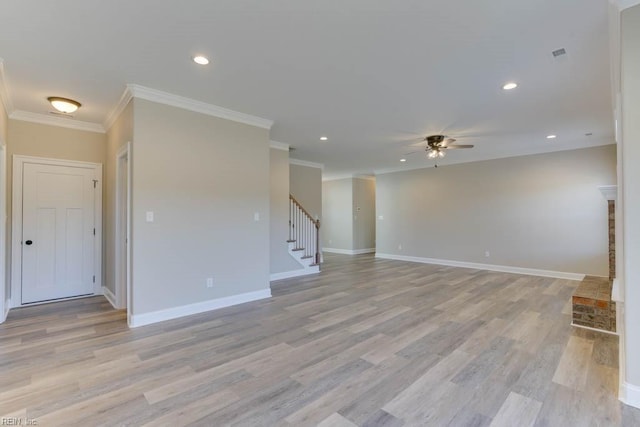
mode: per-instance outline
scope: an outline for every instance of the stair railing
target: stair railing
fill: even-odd
[[[304,249],[304,258],[313,258],[315,264],[320,265],[319,231],[320,225],[320,220],[313,218],[291,194],[290,196],[289,225],[289,241],[295,241],[295,249],[300,250]]]

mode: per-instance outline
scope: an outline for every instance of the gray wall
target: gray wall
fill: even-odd
[[[323,221],[321,225],[321,232],[322,246],[329,248],[349,250],[353,250],[353,224],[352,215],[353,197],[352,178],[327,181],[322,182],[323,214]]]
[[[622,11],[621,18],[622,125],[623,161],[621,166],[624,184],[623,189],[624,253],[624,283],[625,287],[624,332],[622,347],[626,357],[626,372],[623,381],[635,387],[640,387],[640,268],[640,188],[638,184],[640,180],[640,124],[638,118],[640,114],[640,47],[640,5]],[[636,391],[635,396],[626,396],[634,399],[634,405],[640,405],[640,397]]]
[[[375,180],[371,179],[353,178],[353,216],[354,220],[353,231],[353,250],[370,249],[376,248],[376,239],[375,235],[376,229],[375,199],[376,185]]]
[[[116,290],[115,277],[115,220],[116,167],[117,163],[117,155],[122,146],[129,142],[133,142],[133,106],[134,100],[131,100],[118,118],[113,124],[107,133],[107,159],[106,166],[104,170],[105,180],[105,200],[104,231],[106,262],[105,267],[105,286],[115,294]]]
[[[289,169],[289,191],[298,202],[312,215],[320,219],[322,224],[323,203],[322,190],[322,169],[316,167],[312,167],[290,164]]]
[[[608,272],[607,204],[597,187],[616,183],[616,158],[615,145],[503,159],[377,175],[376,214],[385,218],[377,221],[377,252],[402,255],[607,276]],[[490,257],[485,257],[485,251],[490,251]]]
[[[289,223],[289,152],[271,148],[270,151],[270,253],[270,270],[271,274],[297,270],[303,267],[288,253]]]
[[[132,191],[133,277],[133,314],[138,315],[155,311],[269,288],[269,143],[268,130],[147,101],[136,99],[134,105],[134,134]],[[144,216],[147,211],[155,212],[155,222],[147,223]],[[206,288],[206,277],[214,277],[214,287]],[[254,221],[254,212],[260,213],[260,221]]]

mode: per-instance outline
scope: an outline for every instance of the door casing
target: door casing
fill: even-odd
[[[95,272],[94,295],[102,295],[102,187],[103,183],[102,174],[102,164],[89,162],[45,158],[17,155],[13,155],[12,205],[11,268],[11,307],[22,307],[22,252],[21,241],[22,235],[23,167],[25,163],[33,163],[56,166],[79,167],[93,169],[97,180],[94,207],[96,235],[94,242],[94,258]],[[29,306],[49,302],[24,304]]]
[[[131,233],[131,143],[127,142],[117,153],[116,168],[116,178],[115,217],[116,221],[115,232],[115,252],[114,256],[115,266],[115,296],[116,308],[127,308],[127,318],[129,323],[131,315],[131,262],[130,262]]]

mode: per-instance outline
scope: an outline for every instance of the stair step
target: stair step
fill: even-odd
[[[292,251],[303,251],[306,249],[304,248],[296,248],[292,249]]]
[[[315,263],[311,264],[310,263],[309,267],[319,266],[321,264]]]
[[[297,241],[294,239],[292,240],[287,240],[287,243],[293,243]]]
[[[307,259],[314,258],[314,255],[309,255],[301,257],[301,259]]]

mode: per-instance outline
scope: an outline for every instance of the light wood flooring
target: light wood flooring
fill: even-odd
[[[14,310],[0,329],[0,416],[35,422],[40,426],[110,425],[297,426],[640,426],[640,411],[623,405],[617,399],[617,337],[570,327],[570,296],[578,282],[377,259],[370,256],[327,255],[320,275],[272,283],[274,298],[130,330],[126,326],[123,312],[113,310],[102,296]]]

